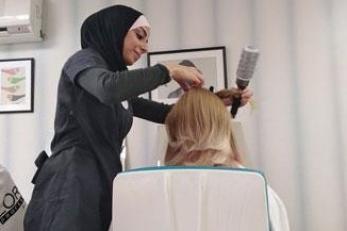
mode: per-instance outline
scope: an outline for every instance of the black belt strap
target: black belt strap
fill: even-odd
[[[44,163],[48,158],[48,157],[47,153],[43,150],[43,152],[42,150],[36,159],[35,162],[34,162],[38,169],[37,170],[31,182],[34,184],[36,183],[36,180],[41,169]]]

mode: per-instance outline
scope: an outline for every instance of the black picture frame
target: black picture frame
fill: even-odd
[[[0,62],[0,113],[27,113],[34,112],[34,75],[35,71],[34,68],[35,64],[34,58],[18,58],[16,59],[1,59]]]
[[[228,88],[226,57],[226,50],[225,46],[218,46],[214,47],[210,47],[189,49],[173,50],[150,52],[147,55],[147,66],[152,66],[158,63],[168,64],[169,63],[175,63],[177,64],[185,60],[192,62],[203,74],[206,88],[210,88],[212,86],[215,91]],[[170,103],[176,102],[182,91],[177,83],[171,80],[168,84],[159,87],[149,93],[149,98],[156,101]]]

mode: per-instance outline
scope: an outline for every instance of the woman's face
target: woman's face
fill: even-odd
[[[149,28],[145,27],[139,27],[132,30],[127,33],[124,39],[123,52],[123,58],[126,65],[131,65],[135,63],[141,56],[143,54],[147,52],[148,48]]]

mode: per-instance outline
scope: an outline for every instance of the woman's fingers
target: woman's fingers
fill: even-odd
[[[184,81],[188,82],[189,85],[193,87],[197,87],[202,85],[203,83],[203,77],[201,72],[199,72],[199,70],[194,67],[189,67],[181,66],[181,68],[183,68],[182,76],[181,77]]]
[[[201,73],[194,67],[189,67],[178,65],[179,67],[174,71],[172,76],[174,80],[180,84],[182,87],[182,85],[187,87],[186,88],[194,87],[198,87],[202,85],[203,83],[203,77]]]
[[[252,97],[253,96],[253,92],[249,89],[247,88],[241,92],[241,104],[242,106],[247,104]]]
[[[202,86],[204,82],[202,73],[197,68],[189,66],[185,66],[176,64],[165,64],[166,68],[167,68],[172,79],[174,79],[184,90],[188,90],[192,87],[200,87]]]
[[[249,89],[248,88],[244,89],[241,93],[241,104],[242,106],[248,103],[252,96],[253,96],[253,92]]]
[[[183,83],[178,83],[184,91],[186,91],[190,90],[191,87],[190,86],[187,82],[181,82]]]
[[[253,92],[249,89],[240,90],[240,89],[233,87],[234,88],[221,90],[215,93],[219,98],[221,98],[226,106],[230,106],[231,105],[233,100],[239,98],[241,98],[241,106],[243,106],[248,103],[252,96],[253,96]]]
[[[202,72],[201,73],[198,69],[194,68],[193,67],[193,71],[194,79],[192,83],[192,86],[197,87],[201,87],[203,85],[204,81],[203,77]]]
[[[253,92],[249,89],[248,88],[244,89],[241,93],[241,97],[243,98],[247,98],[249,99],[253,96]]]

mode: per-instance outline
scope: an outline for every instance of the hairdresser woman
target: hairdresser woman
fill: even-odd
[[[33,181],[35,187],[25,218],[25,231],[107,231],[111,220],[112,182],[117,173],[121,171],[120,153],[122,141],[131,128],[133,115],[162,124],[170,107],[136,97],[168,82],[172,79],[180,84],[185,83],[185,87],[198,86],[202,85],[202,76],[195,68],[176,65],[165,66],[160,64],[147,68],[128,71],[126,65],[131,65],[139,59],[141,55],[147,52],[150,26],[146,19],[140,12],[128,7],[119,5],[104,9],[88,17],[84,22],[81,29],[81,41],[82,49],[70,57],[63,67],[59,83],[57,105],[55,119],[55,133],[51,145],[52,155],[49,159],[43,151],[35,163],[39,166]],[[123,108],[121,101],[128,100],[128,109]]]

